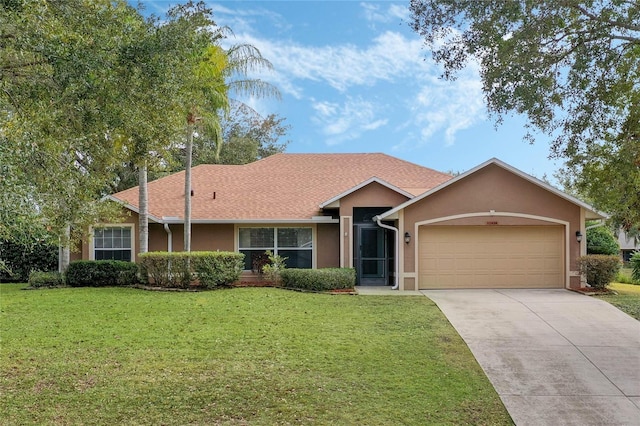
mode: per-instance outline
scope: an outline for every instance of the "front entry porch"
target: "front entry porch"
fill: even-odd
[[[357,286],[384,286],[393,285],[394,269],[394,233],[377,225],[371,218],[389,209],[386,207],[381,208],[355,208],[353,232],[354,237],[353,258],[353,264],[356,270],[357,280]]]

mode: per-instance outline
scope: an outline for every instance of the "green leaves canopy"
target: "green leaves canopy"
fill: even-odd
[[[412,28],[423,36],[436,61],[444,66],[444,78],[455,79],[456,72],[475,61],[478,65],[489,112],[500,123],[508,113],[515,112],[527,115],[529,130],[539,130],[552,138],[551,154],[565,159],[574,185],[600,208],[612,213],[615,220],[626,227],[640,223],[640,150],[638,140],[640,130],[640,2],[624,0],[595,1],[588,0],[411,0]],[[527,139],[533,141],[532,132],[528,132]]]
[[[49,228],[59,235],[66,226],[72,223],[91,223],[104,214],[105,204],[95,203],[110,175],[111,169],[119,154],[112,129],[117,128],[120,87],[113,70],[117,69],[121,47],[132,37],[143,22],[139,14],[124,1],[38,0],[3,2],[0,9],[0,165],[2,174],[0,181],[0,212],[11,220],[0,223],[0,236],[4,238],[14,235],[16,230],[26,230],[35,223],[41,225],[43,216]]]
[[[125,0],[16,0],[0,2],[0,238],[15,237],[44,222],[54,235],[63,235],[67,226],[83,229],[97,222],[114,220],[114,210],[97,201],[119,183],[117,173],[124,165],[166,167],[171,160],[170,151],[184,142],[185,129],[190,118],[196,117],[203,125],[199,132],[219,129],[218,113],[229,108],[228,90],[252,94],[272,88],[261,81],[233,78],[258,65],[268,64],[253,47],[242,45],[224,49],[219,44],[229,30],[217,27],[204,3],[189,3],[172,8],[164,19],[144,17]]]

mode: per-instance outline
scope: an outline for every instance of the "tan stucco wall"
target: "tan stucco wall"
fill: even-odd
[[[234,224],[216,224],[212,225],[192,224],[192,251],[234,251]],[[149,225],[149,238],[148,247],[149,251],[168,251],[168,235],[164,229],[164,225],[150,222]],[[121,223],[130,223],[134,224],[134,233],[135,261],[138,261],[139,242],[138,225],[138,214],[125,209],[125,220]],[[183,225],[169,225],[172,235],[173,251],[182,251],[184,246]],[[79,250],[72,254],[72,260],[85,259],[90,259],[90,245],[89,241],[83,241]]]
[[[353,220],[352,216],[340,216],[340,243],[342,251],[341,256],[340,263],[340,267],[348,267],[352,266],[353,259],[353,255],[352,251],[353,247]]]
[[[192,224],[191,239],[191,251],[234,251],[234,224]],[[183,251],[184,247],[184,225],[169,225],[173,236],[173,251]],[[166,232],[162,230],[163,234],[164,246],[162,250],[166,250]]]
[[[536,220],[513,217],[491,217],[489,211],[516,213],[547,217],[569,222],[569,241],[570,270],[576,270],[575,260],[579,255],[579,245],[572,236],[580,227],[580,208],[566,200],[496,165],[490,165],[485,168],[407,207],[404,211],[403,229],[399,231],[403,234],[407,231],[413,236],[409,245],[404,244],[404,271],[410,273],[416,272],[415,265],[416,234],[415,229],[416,222],[468,213],[486,212],[488,216],[461,219],[438,223],[442,225],[486,225],[491,222],[490,226],[527,225],[538,225],[547,223]],[[571,277],[571,286],[577,286],[578,277]]]
[[[316,233],[317,239],[316,243],[317,257],[317,268],[339,267],[340,263],[340,229],[339,224],[318,224]]]
[[[404,286],[400,289],[410,291],[416,290],[415,283],[415,278],[411,277],[405,277],[404,280]]]
[[[408,198],[376,182],[373,182],[368,185],[344,197],[340,201],[340,216],[353,216],[353,207],[394,207],[408,200]]]

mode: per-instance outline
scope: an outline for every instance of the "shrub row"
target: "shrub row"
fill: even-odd
[[[44,272],[34,271],[29,276],[28,283],[31,288],[59,287],[64,285],[64,277],[61,273],[57,272]]]
[[[186,288],[197,284],[205,288],[212,288],[229,285],[239,279],[244,266],[244,254],[232,252],[215,251],[217,252],[193,252],[189,253],[181,252],[150,252],[139,255],[142,280],[146,282],[160,287],[175,288]]]
[[[71,262],[65,274],[67,285],[74,287],[94,287],[131,285],[137,283],[138,267],[135,263],[123,261],[109,260],[94,261],[84,260]]]
[[[578,259],[578,266],[581,273],[586,276],[587,282],[590,286],[599,289],[604,289],[607,285],[613,281],[620,268],[622,263],[619,257],[615,255],[588,255],[582,256]]]
[[[326,268],[324,269],[285,269],[280,272],[283,286],[287,288],[293,288],[317,291],[325,291],[337,289],[343,289],[354,288],[356,281],[355,269],[351,268]]]

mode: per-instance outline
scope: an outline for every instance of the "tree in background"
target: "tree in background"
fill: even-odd
[[[291,127],[283,123],[285,119],[272,114],[264,118],[259,115],[253,110],[245,105],[239,104],[234,107],[222,121],[221,126],[223,133],[223,144],[218,161],[214,158],[208,158],[202,155],[197,159],[201,163],[206,163],[208,159],[221,164],[247,164],[285,151],[289,141],[281,141]]]
[[[221,144],[215,139],[215,135],[210,135],[206,132],[196,132],[193,142],[192,165],[209,164],[247,164],[272,155],[285,152],[289,141],[284,139],[290,129],[289,125],[284,124],[285,118],[272,114],[263,117],[246,105],[232,101],[232,105],[229,112],[219,117],[222,139]],[[186,162],[186,150],[184,145],[173,143],[171,147],[160,161],[155,160],[155,167],[149,168],[149,180],[154,180],[170,174],[184,170]],[[118,192],[138,185],[138,179],[135,165],[131,162],[125,162],[116,169],[117,176],[110,187],[110,192]]]
[[[193,143],[193,165],[208,164],[223,164],[238,165],[250,163],[274,154],[285,152],[288,141],[282,141],[291,127],[284,124],[285,119],[274,114],[263,117],[247,105],[239,102],[231,101],[231,106],[227,114],[220,114],[219,120],[221,141],[206,132],[196,132]],[[173,151],[174,156],[173,167],[164,172],[173,173],[184,169],[185,159],[185,147],[179,147]]]
[[[618,255],[620,254],[620,248],[618,243],[611,230],[603,226],[592,228],[587,230],[587,254]]]
[[[422,35],[435,60],[443,66],[445,79],[454,79],[458,71],[472,63],[478,66],[489,113],[500,123],[511,112],[524,114],[528,120],[527,140],[533,141],[532,131],[537,130],[552,138],[551,155],[566,160],[565,173],[571,184],[601,209],[610,213],[615,223],[629,229],[640,224],[640,69],[640,5],[634,1],[595,2],[580,0],[411,0],[412,29]]]

